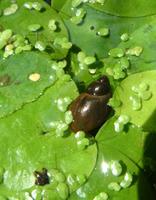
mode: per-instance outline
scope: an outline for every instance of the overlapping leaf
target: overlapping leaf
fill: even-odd
[[[116,115],[125,114],[131,117],[131,122],[137,125],[142,127],[146,130],[151,131],[155,131],[155,115],[156,109],[155,102],[156,96],[155,92],[156,84],[155,78],[156,72],[155,70],[152,71],[148,71],[140,73],[135,74],[130,76],[121,82],[121,84],[117,88],[115,92],[116,97],[119,98],[122,102],[121,107],[119,107],[115,109],[116,113]],[[133,103],[131,99],[132,96],[137,95],[132,91],[133,87],[135,87],[140,86],[138,85],[143,83],[148,85],[149,89],[148,91],[144,91],[145,93],[149,92],[150,98],[145,100],[141,98],[141,105],[140,109],[137,109],[137,110],[133,108]],[[141,97],[144,98],[144,96]]]
[[[0,178],[3,177],[0,186],[0,198],[11,199],[18,199],[23,200],[32,198],[48,200],[53,199],[68,198],[72,200],[81,199],[91,200],[101,192],[106,192],[111,200],[142,200],[155,200],[155,194],[143,171],[144,165],[148,168],[151,167],[147,159],[153,163],[155,159],[154,147],[155,145],[151,138],[151,134],[144,132],[135,126],[130,125],[126,126],[125,132],[117,133],[114,130],[114,118],[107,122],[101,129],[96,137],[98,148],[98,152],[95,143],[91,144],[83,150],[79,150],[73,133],[67,130],[64,137],[56,137],[58,127],[52,127],[53,123],[58,122],[59,125],[65,121],[65,113],[60,111],[56,103],[59,98],[69,97],[73,100],[78,94],[77,89],[75,85],[68,75],[61,74],[61,77],[56,77],[55,71],[51,67],[52,62],[49,56],[43,53],[29,52],[16,55],[13,55],[5,60],[1,58],[0,69],[0,81],[1,85],[0,90],[0,109],[1,113],[0,116],[5,118],[0,119],[0,155],[1,159],[0,170]],[[155,27],[155,8],[156,4],[154,0],[146,1],[147,2],[138,0],[132,3],[130,0],[117,2],[116,0],[105,1],[104,5],[94,4],[82,5],[86,12],[84,19],[79,25],[73,24],[70,20],[71,16],[75,15],[75,10],[71,8],[71,0],[67,1],[59,1],[52,1],[54,9],[60,10],[68,29],[71,41],[81,49],[73,48],[74,52],[71,52],[69,57],[71,66],[67,70],[78,84],[79,87],[83,86],[83,90],[89,82],[98,78],[101,74],[105,74],[107,67],[113,68],[117,60],[112,58],[104,59],[104,65],[98,60],[108,56],[108,51],[114,47],[118,47],[124,49],[126,54],[127,49],[139,46],[143,47],[143,52],[140,57],[128,56],[131,66],[127,73],[129,74],[143,71],[154,70],[130,76],[122,82],[117,89],[115,94],[118,94],[123,102],[122,107],[116,110],[117,115],[122,113],[130,115],[132,122],[137,125],[141,125],[145,124],[154,127],[155,115],[155,48],[155,36],[156,31]],[[64,58],[67,54],[68,50],[53,45],[53,42],[56,37],[68,37],[67,32],[59,16],[54,10],[44,3],[40,1],[44,8],[41,12],[24,8],[23,5],[26,1],[17,0],[19,7],[18,11],[11,16],[0,16],[0,24],[4,29],[8,28],[12,29],[15,34],[20,34],[29,39],[33,47],[37,40],[43,41],[48,47],[45,52],[50,54],[51,58],[60,59]],[[142,110],[133,112],[130,108],[130,104],[127,104],[132,84],[139,85],[141,80],[146,80],[152,90],[152,97],[146,104]],[[34,171],[43,169],[47,169],[50,174],[53,169],[59,170],[65,177],[63,183],[66,190],[59,192],[63,189],[57,187],[59,183],[42,186],[35,186],[35,180]],[[107,186],[112,182],[120,183],[123,179],[124,175],[128,170],[133,176],[133,181],[131,186],[118,192],[112,191]],[[90,66],[82,70],[77,60],[77,53],[82,50],[89,56],[96,55],[97,62],[95,66]],[[118,177],[113,176],[111,172],[105,173],[104,166],[113,160],[120,161],[123,168],[122,174]],[[48,29],[48,23],[50,19],[55,19],[58,23],[58,28],[55,32]],[[30,33],[28,26],[35,23],[40,24],[43,28],[35,33]],[[109,28],[110,34],[105,37],[98,34],[99,28]],[[38,73],[40,77],[39,81],[33,82],[28,77],[34,73]],[[125,42],[121,42],[120,36],[124,33],[128,33],[130,37],[129,41]],[[2,10],[10,5],[10,1],[0,1],[0,6]],[[81,176],[82,180],[78,184],[68,178],[71,174],[75,178]],[[89,68],[94,69],[96,66],[97,70],[95,74],[89,73]],[[111,84],[116,86],[116,82],[112,79]],[[147,130],[156,130],[148,127]],[[57,68],[56,73],[59,74],[59,69]],[[98,153],[98,160],[96,164],[97,154]],[[86,178],[89,180],[84,184]],[[83,85],[79,84],[83,81]]]
[[[139,57],[135,56],[127,56],[130,61],[131,65],[131,67],[128,71],[129,74],[149,70],[154,70],[156,69],[155,64],[155,57],[154,59],[155,51],[155,41],[156,31],[155,27],[156,21],[154,17],[153,20],[151,19],[150,23],[146,24],[139,28],[131,34],[129,41],[125,42],[121,42],[117,47],[121,48],[126,51],[128,49],[133,48],[137,46],[139,46],[143,48],[143,51]],[[105,60],[104,59],[105,64],[105,68],[109,67],[108,66],[113,68],[115,64],[117,61],[117,59],[109,58]]]
[[[65,22],[68,28],[72,42],[82,49],[82,50],[88,54],[94,55],[95,53],[98,57],[102,58],[108,56],[108,51],[112,48],[116,47],[121,41],[120,37],[123,33],[127,32],[129,34],[133,33],[137,29],[145,24],[149,22],[153,19],[153,16],[131,18],[127,17],[122,17],[114,15],[114,16],[104,13],[106,12],[101,12],[94,9],[89,6],[85,5],[83,7],[87,14],[86,15],[82,23],[78,25],[73,24],[70,20],[70,16],[74,15],[74,11],[72,12],[70,8],[72,7],[71,5],[71,1],[68,1],[64,6],[60,13],[65,17],[65,13],[68,17],[68,19],[65,18]],[[110,32],[110,35],[106,37],[102,37],[97,34],[100,28],[109,28]],[[118,5],[117,8],[119,8]]]
[[[23,104],[31,102],[35,100],[40,96],[43,94],[44,90],[54,84],[54,83],[57,79],[56,72],[51,68],[52,62],[49,56],[47,56],[41,53],[29,52],[28,53],[24,53],[12,56],[7,59],[3,60],[1,60],[0,67],[0,84],[1,82],[0,91],[0,117],[3,117],[17,110],[23,106]],[[37,74],[40,76],[39,80],[35,81],[29,79],[29,76],[31,76],[31,74]]]
[[[130,0],[125,1],[123,0],[117,1],[119,0],[105,0],[103,4],[102,5],[97,3],[97,4],[93,5],[95,4],[91,5],[95,8],[110,14],[112,15],[128,17],[138,17],[150,15],[156,14],[156,13],[155,6],[156,8],[156,3],[154,0],[150,0],[146,1],[147,0],[137,0],[133,2]]]
[[[84,199],[91,200],[97,195],[102,192],[106,192],[108,194],[109,198],[114,200],[131,199],[141,200],[149,198],[151,200],[155,198],[153,189],[148,182],[145,176],[142,172],[138,166],[143,155],[143,148],[146,138],[148,134],[143,132],[137,128],[131,127],[125,132],[119,133],[114,132],[114,126],[113,124],[115,119],[112,119],[105,124],[100,130],[96,138],[97,140],[99,152],[98,157],[98,161],[94,171],[85,185],[82,186],[76,193],[72,195],[70,199]],[[134,179],[132,184],[129,188],[125,189],[120,189],[122,190],[117,192],[109,190],[108,187],[109,183],[114,182],[118,183],[122,180],[123,176],[126,171],[132,172]],[[123,167],[123,172],[120,177],[115,177],[109,172],[108,165],[111,160],[117,160],[121,162]],[[128,143],[124,142],[128,140]]]
[[[4,178],[3,183],[0,187],[0,194],[11,195],[6,197],[14,197],[17,195],[18,199],[20,193],[24,194],[24,191],[32,192],[34,189],[35,178],[33,174],[35,170],[41,170],[43,167],[49,170],[55,169],[60,170],[66,177],[70,174],[79,175],[83,175],[87,178],[93,170],[96,160],[96,156],[97,152],[95,143],[84,150],[78,150],[76,143],[76,140],[73,134],[70,135],[68,131],[67,136],[62,138],[57,137],[55,131],[50,128],[50,123],[60,120],[60,124],[64,119],[64,113],[58,110],[57,105],[54,100],[60,97],[65,97],[69,96],[73,99],[78,94],[74,83],[69,78],[67,81],[66,76],[59,81],[54,86],[50,87],[39,100],[25,105],[22,109],[0,121],[1,131],[0,143],[1,143],[0,151],[1,163],[1,167],[4,168]],[[54,195],[57,191],[49,185],[49,189],[46,187],[37,187],[36,190],[43,190],[47,191],[51,189],[53,191],[51,195]],[[87,168],[82,167],[87,163]],[[54,197],[50,196],[47,199]]]

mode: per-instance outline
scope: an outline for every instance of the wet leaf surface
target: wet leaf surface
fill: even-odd
[[[52,173],[52,169],[57,169],[66,176],[65,181],[66,185],[67,177],[71,174],[76,176],[83,175],[87,178],[92,171],[96,162],[96,157],[97,153],[96,144],[93,144],[84,150],[78,150],[75,135],[68,130],[63,138],[58,136],[54,129],[50,127],[50,123],[57,121],[63,121],[65,116],[64,112],[59,111],[54,100],[61,96],[69,96],[73,99],[77,94],[75,84],[70,80],[61,79],[53,86],[51,87],[35,102],[30,103],[26,105],[22,109],[11,115],[1,120],[0,124],[1,128],[1,136],[0,140],[1,146],[1,167],[3,167],[5,171],[3,183],[0,187],[1,194],[9,194],[13,196],[19,195],[20,193],[24,195],[24,191],[32,192],[35,188],[39,191],[42,190],[47,192],[51,187],[55,195],[56,191],[56,185],[54,188],[52,183],[41,188],[41,186],[35,186],[35,180],[34,171],[44,168],[48,169],[48,173]],[[76,182],[76,186],[73,187],[69,185],[70,193],[82,184]],[[83,166],[87,163],[87,168]],[[59,191],[56,195],[59,196]],[[49,196],[50,198],[54,196]]]
[[[72,195],[70,199],[86,199],[90,200],[92,199],[101,192],[106,192],[110,199],[116,200],[127,199],[132,199],[140,200],[149,198],[151,200],[155,198],[154,191],[148,181],[145,175],[139,167],[140,159],[142,159],[143,151],[142,153],[143,148],[140,147],[142,141],[143,146],[148,134],[143,132],[136,127],[129,126],[129,130],[128,128],[127,131],[120,133],[116,133],[114,130],[114,126],[113,124],[115,119],[112,119],[106,123],[100,130],[96,138],[98,146],[99,153],[98,154],[98,159],[97,164],[92,174],[86,184],[83,185],[76,193]],[[128,170],[133,176],[133,181],[131,186],[125,189],[122,188],[120,191],[111,191],[108,187],[109,184],[113,182],[120,184],[121,180],[123,180],[124,175]],[[110,162],[115,161],[120,161],[122,168],[122,172],[120,176],[113,176],[110,167]],[[124,142],[128,140],[128,144]],[[143,191],[146,190],[146,192]]]
[[[18,0],[17,3],[19,7],[19,9],[14,14],[7,16],[1,16],[0,18],[0,22],[1,26],[5,29],[9,28],[10,29],[16,34],[20,34],[25,37],[29,39],[30,42],[34,45],[35,45],[36,41],[40,41],[44,42],[47,46],[47,52],[52,55],[50,56],[55,59],[60,59],[66,56],[66,55],[68,51],[67,49],[61,49],[59,45],[59,47],[53,44],[55,38],[57,37],[61,38],[65,37],[69,38],[68,37],[67,31],[61,19],[55,10],[51,8],[50,7],[49,5],[42,1],[38,1],[43,7],[43,11],[31,10],[24,7],[24,3],[28,1],[22,0]],[[58,27],[56,31],[52,31],[48,28],[48,24],[50,19],[54,19],[58,23]],[[39,24],[42,28],[38,31],[33,32],[29,31],[28,27],[33,24]],[[7,8],[7,7],[11,5],[9,0],[5,1],[1,1],[0,4],[1,9]],[[32,0],[28,2],[31,2],[35,2]],[[15,23],[12,22],[17,22]]]
[[[155,90],[156,86],[155,75],[155,70],[151,71],[148,71],[140,73],[136,73],[136,74],[130,76],[121,82],[119,86],[117,88],[115,92],[116,97],[122,101],[122,106],[115,109],[117,115],[125,114],[131,117],[131,122],[135,124],[140,127],[143,127],[145,130],[150,131],[155,131],[155,125],[154,121],[155,117]],[[141,93],[135,93],[132,89],[142,83],[147,84],[148,84],[149,88],[147,91],[138,91]],[[140,109],[136,110],[135,109],[135,103],[138,103],[134,101],[132,101],[131,97],[137,96],[140,95],[139,97],[141,101],[141,105]],[[151,95],[146,99],[145,95]]]
[[[51,68],[52,62],[49,56],[35,52],[31,52],[27,53],[24,53],[13,56],[5,60],[1,59],[0,68],[0,74],[1,72],[0,81],[0,117],[3,117],[19,109],[25,104],[34,101],[40,96],[43,94],[44,90],[45,90],[52,85],[53,85],[57,78],[56,71]],[[31,81],[30,76],[34,74],[38,74],[39,78],[39,80],[32,80]]]
[[[133,3],[129,0],[120,2],[115,0],[105,1],[102,5],[98,3],[81,3],[78,7],[73,9],[71,0],[63,1],[52,0],[52,7],[40,0],[36,2],[32,1],[17,0],[18,7],[13,4],[13,11],[7,9],[11,4],[10,0],[0,1],[0,32],[10,28],[14,35],[19,34],[23,37],[25,42],[31,45],[29,51],[15,54],[16,47],[12,44],[13,36],[9,36],[6,42],[2,40],[7,36],[0,33],[0,151],[0,198],[12,200],[18,199],[23,200],[34,199],[38,200],[67,199],[75,200],[82,199],[91,200],[96,199],[101,191],[104,196],[108,196],[110,200],[154,200],[156,195],[153,186],[156,182],[155,125],[155,90],[156,86],[155,75],[155,48],[156,28],[155,11],[156,1],[137,0]],[[82,133],[76,136],[70,131],[71,114],[68,110],[69,104],[79,95],[78,90],[83,93],[92,80],[96,80],[103,75],[107,75],[110,81],[114,100],[112,99],[110,104],[115,112],[111,114],[110,119],[101,127],[95,138],[89,138]],[[24,8],[24,3],[28,3],[30,7],[34,3],[31,9]],[[124,124],[118,124],[120,120],[124,120]],[[11,52],[11,56],[6,54]]]

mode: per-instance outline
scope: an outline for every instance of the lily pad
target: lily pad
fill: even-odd
[[[136,73],[141,71],[152,70],[152,69],[155,70],[156,69],[155,64],[154,54],[155,52],[155,42],[154,44],[156,33],[155,34],[156,29],[155,27],[156,23],[155,18],[154,20],[150,20],[152,21],[147,25],[146,24],[140,28],[135,31],[131,36],[129,41],[124,44],[122,42],[119,46],[119,47],[127,49],[132,48],[136,47],[134,46],[138,46],[142,47],[143,50],[140,56],[128,56],[130,60],[131,66],[131,67],[128,73]],[[150,38],[150,40],[147,39]]]
[[[15,196],[19,193],[29,192],[30,194],[35,188],[40,191],[41,186],[35,187],[35,180],[34,171],[46,168],[48,172],[53,174],[53,169],[56,169],[63,173],[66,178],[64,183],[69,190],[71,192],[81,185],[86,179],[74,187],[74,189],[66,182],[69,175],[88,177],[95,166],[97,153],[96,144],[92,144],[84,150],[79,150],[77,147],[76,139],[73,133],[67,130],[64,137],[58,137],[54,129],[49,127],[46,129],[48,120],[49,124],[58,120],[59,118],[59,122],[64,120],[65,113],[60,111],[59,110],[54,100],[61,96],[69,96],[73,100],[77,95],[77,90],[74,83],[69,78],[67,79],[65,75],[61,80],[56,82],[55,85],[47,89],[41,97],[36,101],[26,105],[15,113],[5,118],[1,119],[0,123],[1,129],[1,136],[0,140],[1,146],[1,167],[4,168],[4,177],[0,187],[0,193],[5,195],[7,190],[10,195]],[[47,192],[51,187],[55,194],[56,192],[56,185],[54,189],[52,184],[43,186],[42,190]],[[87,162],[87,168],[84,167]],[[59,197],[59,192],[57,194]]]
[[[143,168],[142,161],[142,159],[144,155],[144,145],[147,137],[149,133],[145,132],[133,125],[133,126],[129,124],[124,130],[120,133],[115,132],[114,126],[114,122],[117,120],[116,117],[113,117],[113,118],[107,121],[105,125],[101,128],[96,136],[96,140],[101,144],[102,143],[111,145],[112,147],[121,153],[125,155],[132,161],[141,168]],[[128,140],[128,145],[124,142]],[[122,148],[121,146],[122,143]],[[133,145],[133,149],[132,147]]]
[[[155,61],[154,57],[155,53],[155,42],[154,44],[156,34],[155,33],[155,26],[156,22],[155,19],[152,19],[148,25],[146,24],[139,28],[131,34],[129,40],[126,42],[122,42],[116,47],[119,48],[120,48],[124,50],[126,55],[124,56],[129,60],[130,66],[127,71],[128,74],[132,74],[149,70],[154,70],[156,69],[155,65]],[[110,57],[103,60],[105,65],[105,69],[104,67],[101,72],[105,74],[106,70],[108,67],[113,69],[116,64],[117,64],[118,60],[118,59]],[[142,48],[142,51],[139,56],[133,55],[128,55],[128,50],[131,49],[138,48]],[[149,39],[150,37],[150,41]]]
[[[49,57],[41,53],[33,52],[27,52],[29,53],[24,53],[12,56],[0,62],[0,68],[0,117],[3,117],[21,108],[25,104],[34,101],[43,94],[44,90],[54,84],[57,78],[55,70],[51,68],[52,62]]]
[[[141,200],[149,198],[151,200],[155,198],[154,191],[148,181],[146,177],[142,172],[135,161],[141,158],[142,153],[139,146],[138,146],[136,141],[140,142],[139,141],[141,137],[145,139],[147,135],[142,132],[136,126],[135,128],[130,126],[129,130],[123,133],[119,134],[115,133],[113,129],[113,123],[114,119],[109,120],[100,130],[96,138],[98,146],[99,151],[97,164],[92,174],[89,178],[86,184],[81,187],[72,195],[70,199],[76,200],[77,199],[94,199],[96,195],[102,192],[106,193],[110,199],[117,200],[132,199]],[[120,191],[114,191],[110,189],[110,183],[114,183],[120,185],[126,172],[130,172],[133,176],[133,180],[131,184],[128,188],[120,188]],[[111,161],[117,161],[121,164],[122,168],[122,173],[118,176],[113,176],[110,165]],[[124,146],[124,141],[128,141],[127,149],[125,144]]]
[[[130,35],[140,27],[147,23],[149,23],[152,19],[153,21],[153,16],[141,17],[137,18],[133,17],[134,18],[124,17],[114,16],[107,14],[108,13],[98,11],[91,7],[87,5],[83,5],[82,7],[86,12],[87,13],[82,23],[78,25],[73,24],[70,19],[73,14],[74,16],[74,11],[72,14],[71,6],[71,2],[67,1],[67,2],[64,6],[60,12],[64,19],[64,21],[69,31],[70,36],[73,44],[74,44],[81,48],[86,54],[91,55],[96,55],[100,58],[107,57],[108,55],[108,51],[113,48],[117,46],[121,41],[121,38],[120,38],[122,34],[127,33]],[[108,36],[102,36],[98,35],[98,31],[103,28],[108,28],[110,33]]]
[[[156,109],[155,105],[156,95],[155,90],[156,86],[155,75],[156,77],[156,72],[155,70],[147,71],[139,73],[134,74],[129,76],[124,80],[123,80],[117,88],[114,94],[114,96],[122,102],[121,106],[117,108],[115,108],[116,115],[118,116],[122,114],[125,114],[129,116],[131,120],[131,122],[138,126],[140,126],[144,128],[144,130],[153,131],[155,131],[155,119]],[[133,97],[137,97],[141,100],[141,104],[140,108],[136,109],[134,104]],[[149,89],[141,89],[142,84],[148,85]],[[139,92],[134,92],[136,86],[136,88],[140,87]],[[147,96],[145,95],[150,95],[146,99]]]
[[[111,150],[108,153],[106,149],[110,147],[106,146],[105,147],[105,152],[99,153],[99,158],[95,171],[94,171],[86,184],[78,189],[70,198],[71,200],[84,199],[88,200],[89,199],[94,199],[96,195],[97,195],[102,192],[104,192],[108,195],[110,199],[117,200],[122,200],[126,199],[128,200],[132,199],[132,198],[136,200],[140,199],[141,200],[147,200],[145,199],[149,198],[152,200],[154,200],[155,196],[154,191],[152,191],[152,188],[143,174],[138,175],[138,171],[135,165],[134,165],[128,160],[124,157],[117,153],[115,155],[115,152]],[[132,186],[126,189],[122,189],[118,192],[112,191],[108,189],[108,185],[113,182],[119,182],[121,181],[123,177],[117,178],[112,177],[104,175],[101,169],[101,165],[103,165],[104,160],[104,156],[110,156],[112,154],[116,156],[116,158],[124,160],[128,168],[132,172],[136,175],[133,175],[138,178],[138,176],[140,176],[140,182],[138,179],[135,183],[135,180]],[[98,185],[96,184],[98,181]],[[114,160],[114,157],[110,157],[113,158]]]
[[[155,9],[156,4],[155,0],[148,0],[150,1],[142,0],[136,0],[133,4],[131,0],[125,0],[127,1],[122,0],[118,1],[119,0],[110,0],[108,1],[106,0],[102,5],[98,3],[94,5],[91,4],[93,7],[100,10],[110,14],[113,15],[117,16],[130,17],[138,17],[151,15],[156,14],[156,10]]]

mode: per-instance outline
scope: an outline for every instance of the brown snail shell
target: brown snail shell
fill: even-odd
[[[107,104],[109,99],[111,96],[110,92],[106,95],[100,96],[96,96],[85,93],[83,93],[71,104],[69,109],[72,111],[73,118],[74,120],[72,124],[71,125],[71,129],[75,132],[82,130],[83,131],[88,132],[96,128],[97,128],[105,122],[110,112],[110,108]]]
[[[111,96],[109,80],[105,75],[98,80],[93,82],[89,85],[86,93],[83,93],[78,96],[72,103],[69,108],[72,112],[73,117],[73,121],[71,125],[71,129],[75,132],[82,130],[82,131],[89,132],[95,129],[100,127],[107,119],[111,109],[110,108],[107,104]]]
[[[106,76],[102,76],[101,78],[96,81],[92,82],[88,87],[86,92],[89,94],[95,95],[96,96],[100,96],[110,93],[111,89],[110,85],[109,80]]]

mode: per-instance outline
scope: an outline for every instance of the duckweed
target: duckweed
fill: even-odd
[[[85,138],[85,132],[81,131],[79,131],[75,134],[75,138],[78,140]]]
[[[141,55],[143,51],[143,47],[137,46],[133,48],[127,50],[126,53],[128,55],[137,56],[137,57]]]
[[[132,109],[137,111],[138,109],[139,111],[142,107],[142,103],[141,98],[136,95],[132,95],[134,96],[130,96],[129,99],[131,100],[132,104]]]
[[[111,161],[110,166],[112,173],[114,176],[120,176],[122,172],[122,167],[119,161]]]
[[[39,50],[39,51],[43,51],[47,48],[46,47],[45,43],[41,41],[37,41],[35,44],[35,48]]]
[[[123,33],[120,38],[121,38],[121,40],[125,42],[129,40],[129,36],[128,33]]]
[[[43,8],[42,4],[38,2],[33,2],[32,4],[32,8],[33,8],[38,11],[41,11]]]
[[[14,52],[13,47],[14,49],[13,45],[8,45],[5,47],[5,51],[3,55],[3,58],[6,58],[14,54]]]
[[[77,175],[76,177],[77,181],[79,184],[83,184],[86,180],[86,176],[84,175]]]
[[[6,41],[7,42],[11,37],[13,33],[11,29],[8,29],[4,30],[2,33],[1,31],[0,38],[0,39]]]
[[[63,37],[57,37],[56,39],[55,37],[54,44],[54,45],[58,46],[57,45],[64,49],[70,49],[72,47],[72,43],[68,41],[69,40],[65,37],[61,38]]]
[[[92,74],[92,75],[96,73],[97,69],[96,68],[94,69],[88,69],[90,74]]]
[[[77,183],[76,175],[72,174],[69,174],[67,177],[67,182],[70,187],[74,189],[75,188],[78,186],[78,181]]]
[[[66,124],[68,124],[72,123],[73,119],[72,112],[71,111],[67,111],[66,113],[65,111],[65,120]]]
[[[86,65],[90,65],[94,63],[96,60],[96,58],[92,56],[93,57],[89,56],[91,57],[87,56],[89,57],[85,57],[84,62]]]
[[[86,11],[84,9],[80,8],[81,9],[77,9],[75,14],[76,15],[71,18],[71,22],[75,24],[79,24],[82,23],[83,20],[86,14]]]
[[[66,111],[68,106],[71,102],[72,101],[70,97],[63,97],[65,98],[60,98],[55,101],[57,104],[58,109],[62,112],[65,112]],[[69,115],[69,112],[68,113]]]
[[[3,10],[3,15],[8,16],[13,14],[16,13],[17,9],[18,11],[18,5],[14,3],[12,4],[11,5],[11,6]]]
[[[116,98],[114,97],[110,99],[108,103],[108,105],[114,108],[117,108],[121,106],[122,102]]]
[[[28,26],[28,30],[32,32],[35,32],[41,29],[41,25],[39,24],[32,24]]]
[[[121,186],[116,182],[112,182],[108,185],[108,189],[113,190],[111,191],[116,191],[117,192],[121,190]]]
[[[123,57],[119,60],[118,64],[119,63],[122,70],[128,69],[130,66],[130,61],[127,59],[129,58]]]
[[[110,56],[115,58],[119,58],[123,57],[125,53],[123,49],[119,48],[113,48],[115,49],[111,49],[108,54]]]
[[[114,128],[116,132],[122,132],[124,130],[124,126],[130,121],[130,117],[126,115],[120,115],[118,119],[114,122]]]
[[[33,3],[31,2],[25,2],[23,6],[28,9],[31,10],[33,7]]]
[[[56,31],[57,29],[56,20],[52,19],[50,21],[49,19],[48,28],[52,31]]]
[[[145,101],[149,100],[152,96],[152,94],[150,90],[149,90],[150,88],[148,84],[144,83],[141,83],[137,86],[134,85],[132,88],[132,90],[134,93],[133,95],[128,98],[131,100],[132,104],[132,109],[138,111],[136,110],[140,110],[142,107],[143,101]]]
[[[83,138],[82,140],[78,140],[77,143],[78,149],[81,150],[85,149],[88,145],[89,146],[90,143],[88,138]]]
[[[109,198],[107,193],[103,192],[101,192],[101,193],[96,196],[95,196],[93,200],[108,200]]]
[[[120,185],[122,188],[126,188],[130,187],[133,181],[133,175],[129,172],[127,172],[124,177],[124,179],[120,184]]]
[[[109,28],[100,28],[99,30],[98,28],[97,35],[102,36],[108,36],[110,32]]]

